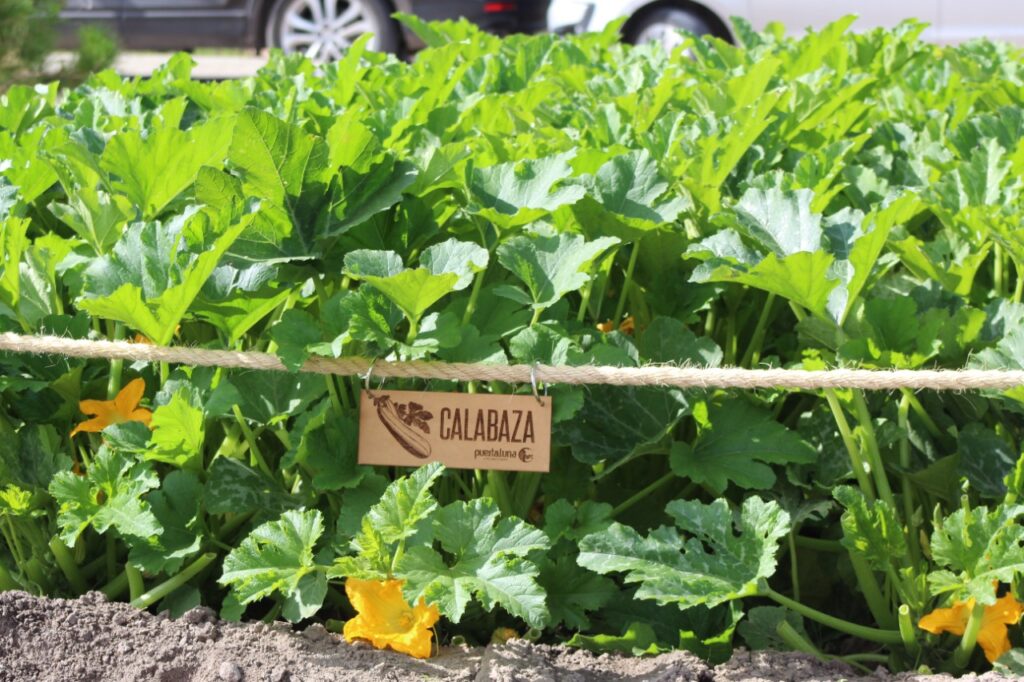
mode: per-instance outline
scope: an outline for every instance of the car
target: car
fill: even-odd
[[[782,22],[792,35],[798,34],[808,27],[817,28],[849,14],[859,15],[853,29],[861,30],[894,25],[911,16],[931,24],[922,37],[940,43],[952,43],[979,37],[1024,44],[1024,3],[1017,0],[867,0],[659,0],[553,0],[548,11],[549,29],[559,32],[600,31],[619,18],[627,18],[622,27],[623,38],[629,42],[659,41],[671,48],[682,42],[681,29],[700,35],[713,35],[726,40],[733,40],[729,19],[734,16],[746,19],[758,29],[773,21]]]
[[[300,52],[322,61],[338,59],[343,49],[364,33],[373,33],[369,48],[396,53],[418,46],[414,35],[404,29],[391,15],[396,11],[414,14],[426,20],[467,18],[485,29],[499,34],[542,31],[545,27],[547,0],[67,0],[61,14],[62,44],[70,44],[78,27],[88,24],[102,24],[117,36],[121,47],[129,49],[188,50],[202,47],[281,48],[288,52]]]

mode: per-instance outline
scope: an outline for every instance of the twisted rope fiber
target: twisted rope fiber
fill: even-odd
[[[409,378],[466,381],[476,380],[528,383],[534,375],[538,381],[557,384],[759,389],[770,388],[801,389],[852,388],[871,390],[925,389],[940,390],[1004,390],[1024,385],[1024,370],[886,370],[834,369],[817,371],[786,369],[707,368],[652,365],[641,367],[521,365],[501,365],[490,363],[449,363],[426,361],[395,362],[360,358],[334,358],[312,357],[301,367],[304,372],[349,376],[366,374],[372,365],[373,375],[380,378]],[[33,336],[0,332],[0,351],[84,358],[154,362],[269,371],[288,371],[277,356],[263,352],[219,350],[182,346],[174,347],[117,341],[75,339],[52,336]]]

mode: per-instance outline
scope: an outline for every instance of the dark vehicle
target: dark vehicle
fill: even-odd
[[[548,0],[501,1],[497,0],[67,0],[61,15],[67,40],[83,24],[102,23],[114,31],[123,47],[131,49],[185,50],[200,47],[279,47],[288,52],[299,52],[320,60],[337,59],[343,49],[364,33],[374,33],[370,48],[395,53],[416,46],[415,39],[390,16],[395,10],[415,14],[426,20],[456,19],[463,17],[494,33],[533,32],[545,30]]]

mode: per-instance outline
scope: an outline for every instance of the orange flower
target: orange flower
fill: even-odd
[[[343,632],[345,640],[362,639],[367,640],[376,648],[388,648],[420,658],[429,658],[432,650],[432,628],[441,616],[436,605],[427,606],[422,598],[414,608],[405,601],[401,591],[402,580],[377,581],[348,578],[345,584],[346,594],[359,615],[345,622]]]
[[[1011,649],[1007,626],[1018,623],[1024,613],[1024,605],[1017,601],[1011,594],[1007,594],[992,605],[985,607],[982,624],[977,640],[989,662],[993,662]],[[965,601],[956,601],[951,608],[939,608],[924,616],[919,623],[919,627],[933,634],[947,632],[956,635],[963,635],[971,612],[974,606],[974,599]]]
[[[144,379],[138,378],[125,385],[113,400],[108,401],[92,400],[84,400],[79,403],[80,410],[85,414],[94,417],[79,424],[71,433],[72,438],[80,432],[100,432],[108,426],[129,421],[139,421],[148,426],[152,416],[151,410],[137,407],[145,391]]]
[[[619,331],[628,335],[633,335],[635,328],[635,318],[631,315],[623,319],[618,328]],[[605,322],[597,324],[596,328],[603,333],[611,333],[615,328],[613,321],[609,320]]]

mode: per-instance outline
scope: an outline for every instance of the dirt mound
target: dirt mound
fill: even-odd
[[[333,681],[372,682],[411,680],[530,682],[680,681],[705,682],[749,680],[820,680],[855,679],[849,669],[834,664],[823,665],[807,655],[741,652],[729,663],[713,670],[691,654],[681,652],[643,658],[593,654],[576,649],[532,644],[520,640],[485,648],[448,648],[432,659],[424,661],[347,642],[317,625],[295,634],[287,624],[229,623],[218,620],[212,610],[197,607],[175,620],[134,609],[130,605],[108,601],[96,592],[75,600],[37,598],[22,592],[0,592],[0,682],[72,682],[153,680],[163,682],[305,682]],[[880,674],[870,679],[877,682],[887,676]],[[973,679],[997,680],[996,675]]]

